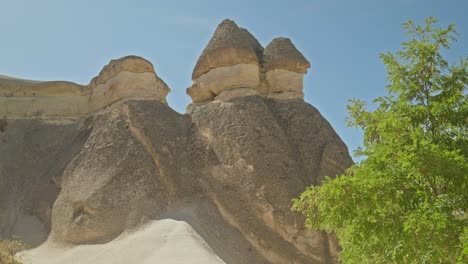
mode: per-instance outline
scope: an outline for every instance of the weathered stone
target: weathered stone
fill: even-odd
[[[268,93],[291,92],[302,93],[303,89],[303,74],[287,70],[279,69],[274,69],[266,72],[266,81],[268,89]]]
[[[286,92],[270,93],[264,96],[265,97],[269,99],[280,100],[302,100],[304,99],[304,95],[302,91],[298,92],[290,92],[284,91]]]
[[[324,263],[336,261],[337,253],[333,247],[333,241],[324,234],[317,232],[308,232],[301,228],[303,219],[297,215],[290,213],[291,199],[298,196],[306,185],[319,183],[325,175],[335,175],[351,164],[346,147],[316,109],[301,100],[266,100],[258,96],[233,97],[226,102],[216,100],[210,103],[193,107],[191,114],[192,121],[197,127],[201,137],[209,146],[205,155],[197,154],[197,156],[205,156],[212,151],[215,156],[207,160],[209,165],[198,164],[206,171],[206,183],[210,188],[223,191],[210,193],[223,217],[238,229],[269,263],[289,263],[292,258],[297,263]],[[339,168],[326,161],[329,157],[341,164]],[[221,92],[221,94],[235,92],[235,89]],[[328,149],[324,154],[323,149]]]
[[[129,56],[114,60],[103,68],[99,75],[92,79],[88,87],[69,82],[59,81],[33,81],[13,78],[5,76],[0,76],[0,117],[17,118],[38,118],[77,119],[99,110],[117,101],[128,98],[153,99],[166,103],[166,97],[170,90],[166,84],[157,76],[151,63],[144,59],[136,56]]]
[[[325,175],[333,176],[340,173],[351,164],[346,147],[323,117],[311,106],[301,100],[269,100],[256,95],[256,90],[244,88],[222,91],[214,101],[193,106],[189,115],[180,115],[158,100],[125,101],[93,115],[81,124],[53,125],[29,119],[22,121],[9,121],[5,131],[0,136],[6,143],[0,144],[0,158],[7,161],[0,169],[0,193],[0,233],[16,232],[15,216],[25,220],[28,214],[45,228],[43,234],[51,227],[50,239],[57,243],[104,243],[150,219],[174,218],[186,220],[226,263],[287,263],[289,259],[295,259],[297,263],[328,263],[337,256],[336,242],[323,233],[305,231],[301,217],[290,212],[290,203],[308,184],[318,184]],[[32,144],[36,140],[42,140],[39,145]],[[18,179],[8,175],[22,175]],[[41,159],[30,157],[37,154]],[[45,199],[47,193],[54,194]]]
[[[187,90],[193,101],[185,114],[176,113],[164,102],[169,88],[157,77],[151,64],[143,59],[134,56],[112,61],[87,87],[65,82],[39,82],[0,77],[0,115],[7,114],[0,122],[0,238],[15,236],[37,246],[48,237],[50,243],[74,245],[78,244],[105,243],[150,221],[169,218],[186,221],[226,263],[336,263],[339,247],[333,236],[305,229],[303,215],[291,213],[291,199],[296,197],[310,184],[318,185],[324,177],[342,174],[352,163],[346,147],[330,125],[316,109],[303,101],[302,77],[309,65],[288,39],[274,39],[265,52],[265,59],[263,67],[261,45],[246,31],[227,19],[220,25],[194,70],[194,85]],[[69,123],[57,122],[51,117],[74,117]],[[31,115],[35,111],[43,111],[38,116]]]
[[[278,69],[282,69],[300,73],[305,74],[310,66],[309,62],[297,49],[294,45],[289,38],[284,38],[280,37],[272,40],[264,50],[264,69],[266,72],[271,70]]]
[[[52,229],[51,238],[57,241],[74,244],[103,243],[112,239],[121,233],[127,228],[137,227],[143,221],[157,216],[161,208],[165,207],[168,202],[168,198],[163,179],[151,155],[146,150],[139,138],[134,136],[133,131],[135,125],[127,114],[128,106],[124,105],[99,114],[93,122],[93,128],[82,150],[67,167],[61,178],[61,191],[55,203],[52,213]]]
[[[0,240],[12,236],[23,241],[29,246],[33,247],[42,243],[47,237],[51,229],[51,210],[60,191],[60,187],[56,185],[54,179],[59,178],[69,163],[81,150],[90,133],[85,122],[78,122],[70,124],[57,124],[34,119],[4,119],[8,124],[0,135]]]
[[[48,117],[66,116],[70,118],[76,118],[83,117],[87,110],[87,87],[70,82],[58,81],[47,82],[18,79],[4,76],[0,76],[0,117],[18,118],[27,117],[33,117],[50,116]]]
[[[101,70],[98,76],[94,78],[90,83],[89,88],[91,90],[90,99],[89,111],[95,111],[122,99],[127,98],[149,98],[156,99],[166,104],[166,97],[170,90],[168,86],[157,76],[151,63],[143,58],[135,56],[127,56],[117,60],[113,60]]]
[[[129,55],[131,56],[126,56],[118,59],[112,60],[105,66],[103,68],[100,72],[96,77],[92,79],[89,86],[94,87],[100,84],[103,84],[118,74],[122,72],[143,73],[154,73],[155,71],[153,65],[148,61],[141,57],[135,56]]]
[[[248,96],[253,96],[258,95],[258,93],[255,89],[247,88],[236,88],[234,89],[226,90],[222,91],[219,95],[215,97],[215,100],[220,101],[224,101],[226,102],[232,100],[230,99]]]
[[[257,65],[251,64],[239,64],[232,66],[225,66],[216,68],[209,71],[209,72],[202,75],[193,81],[193,85],[187,89],[187,92],[194,102],[199,102],[213,100],[215,96],[226,90],[238,88],[252,88],[257,87],[260,83],[259,69]]]
[[[192,74],[192,79],[196,79],[202,75],[208,72],[212,69],[224,66],[230,66],[238,64],[249,64],[260,65],[263,48],[260,44],[246,29],[240,28],[231,20],[226,19],[219,24],[214,34],[206,47],[203,51],[197,62]]]
[[[195,103],[212,101],[223,91],[239,88],[247,88],[256,90],[258,95],[277,100],[303,99],[303,76],[311,65],[296,48],[288,38],[277,38],[271,41],[265,51],[252,35],[229,20],[224,20],[217,28],[212,38],[200,57],[192,75],[193,85],[187,89],[187,93]],[[243,96],[243,93],[230,93],[229,99],[236,95]]]

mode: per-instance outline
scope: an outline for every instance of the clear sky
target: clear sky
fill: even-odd
[[[185,88],[191,84],[191,73],[198,57],[209,40],[217,25],[225,18],[233,19],[238,25],[248,29],[265,47],[271,39],[280,36],[289,37],[300,51],[311,61],[312,66],[305,78],[305,100],[316,107],[329,121],[347,144],[351,152],[362,142],[362,135],[357,129],[346,127],[346,101],[351,98],[360,98],[369,101],[385,92],[386,75],[385,69],[378,56],[382,52],[398,50],[405,37],[401,24],[410,18],[420,24],[424,18],[432,15],[439,19],[441,25],[456,24],[460,39],[446,55],[452,59],[468,55],[468,0],[284,0],[255,1],[251,0],[220,0],[172,1],[142,0],[77,0],[73,1],[57,0],[0,0],[0,74],[21,78],[41,80],[65,80],[87,84],[109,60],[131,54],[141,56],[153,62],[157,73],[172,89],[168,99],[170,106],[182,114],[191,99],[185,94]]]

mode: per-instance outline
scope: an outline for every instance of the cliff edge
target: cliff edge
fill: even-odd
[[[63,81],[37,81],[18,79],[0,75],[0,117],[15,119],[31,118],[54,119],[79,119],[102,109],[113,103],[123,99],[140,98],[152,99],[166,103],[166,97],[170,90],[168,86],[156,75],[153,65],[148,61],[140,57],[134,56],[128,56],[112,61],[102,69],[100,73],[87,85],[80,85],[75,83]]]

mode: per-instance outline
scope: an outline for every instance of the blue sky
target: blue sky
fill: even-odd
[[[170,106],[182,114],[190,101],[184,90],[191,84],[191,73],[198,57],[210,38],[217,25],[225,18],[234,19],[239,26],[247,28],[265,47],[271,39],[280,36],[289,37],[303,54],[311,61],[312,66],[305,78],[305,100],[318,108],[334,127],[352,152],[362,141],[361,132],[354,128],[347,128],[345,120],[347,99],[359,98],[369,101],[385,92],[386,76],[385,69],[378,56],[382,52],[398,50],[405,37],[401,24],[410,18],[420,24],[426,16],[434,16],[440,20],[440,26],[455,23],[460,36],[458,41],[446,55],[452,59],[468,55],[468,0],[326,0],[280,1],[208,0],[186,1],[115,0],[111,1],[87,0],[64,1],[54,0],[0,0],[0,74],[21,78],[41,80],[65,80],[87,84],[109,60],[131,54],[142,56],[153,63],[158,75],[173,89],[168,98]]]

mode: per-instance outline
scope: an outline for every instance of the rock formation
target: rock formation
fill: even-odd
[[[59,81],[46,82],[17,79],[0,75],[0,117],[17,118],[29,117],[42,118],[60,118],[75,119],[84,117],[109,105],[124,98],[151,98],[166,103],[166,97],[170,90],[166,84],[157,76],[151,63],[145,59],[135,56],[127,56],[111,62],[103,68],[99,75],[92,79],[89,85],[85,86],[69,82]]]
[[[103,108],[115,102],[125,98],[139,98],[156,99],[166,104],[166,97],[170,90],[168,86],[156,75],[153,65],[148,61],[142,58],[135,56],[128,56],[117,60],[113,60],[101,70],[98,76],[92,79],[88,87],[90,93],[88,97],[88,112],[93,112]]]
[[[284,99],[303,98],[303,77],[310,65],[306,58],[299,52],[288,38],[275,38],[264,50],[261,45],[246,29],[240,28],[231,20],[224,20],[217,28],[213,36],[204,50],[197,63],[192,74],[193,84],[187,91],[194,103],[201,103],[216,100],[228,100],[234,97],[257,95],[269,98]]]
[[[274,39],[264,50],[252,35],[228,19],[221,23],[198,61],[193,73],[194,84],[187,91],[194,101],[186,114],[178,114],[164,102],[169,88],[157,77],[151,64],[138,56],[112,60],[87,87],[65,82],[34,82],[4,78],[0,80],[1,100],[10,104],[0,109],[0,115],[4,115],[0,137],[0,238],[13,235],[37,246],[47,238],[49,242],[71,245],[105,243],[149,221],[168,218],[187,222],[225,263],[335,263],[339,249],[336,241],[325,233],[305,230],[303,217],[290,211],[291,199],[299,195],[309,184],[319,184],[325,175],[334,176],[342,172],[352,163],[346,147],[330,125],[315,108],[303,101],[302,78],[310,64],[287,38]],[[70,100],[67,104],[72,107],[73,98],[79,98],[80,111],[68,112],[62,100]],[[39,114],[27,109],[27,105],[34,105]],[[57,118],[73,119],[67,123],[57,122]]]
[[[303,75],[306,74],[310,64],[307,60],[296,48],[292,43],[290,39],[284,38],[276,38],[269,43],[264,52],[264,64],[265,80],[267,89],[266,93],[279,98],[277,99],[290,97],[303,98]]]

